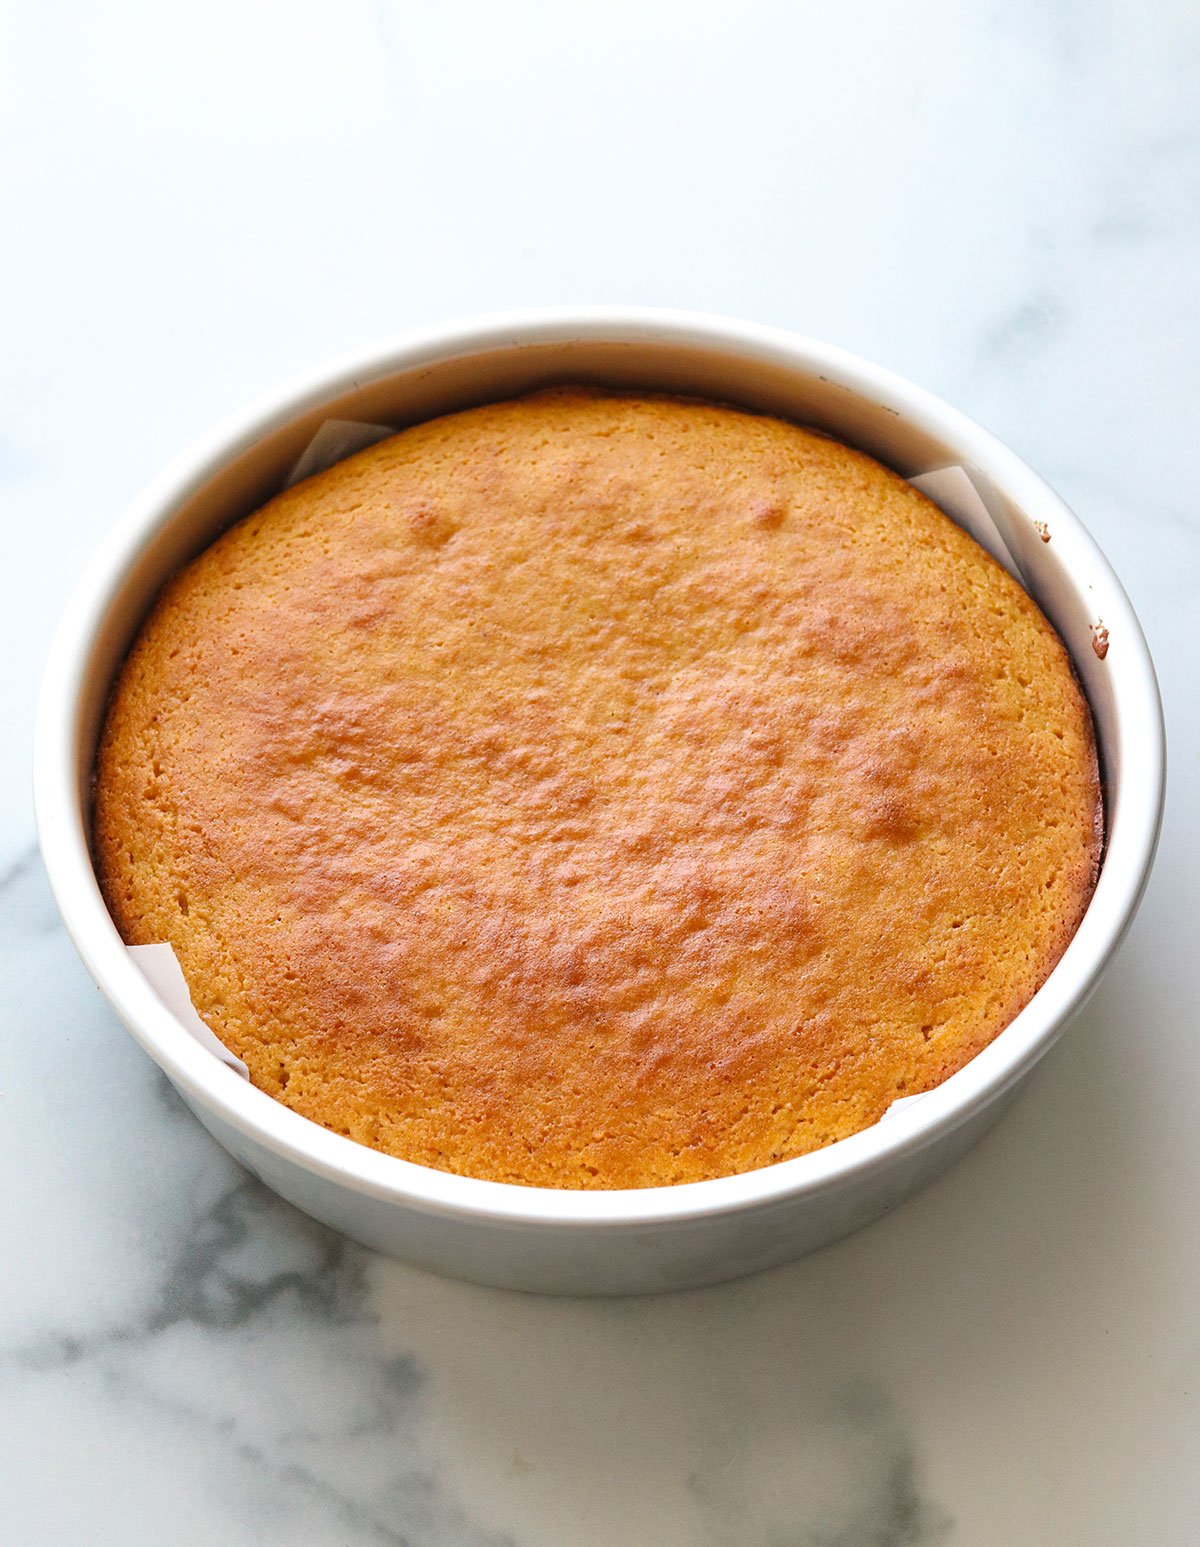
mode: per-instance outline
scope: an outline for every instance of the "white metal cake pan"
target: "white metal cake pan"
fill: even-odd
[[[986,1129],[1093,990],[1134,915],[1152,863],[1161,815],[1165,756],[1161,706],[1151,659],[1135,615],[1112,569],[1076,517],[1036,474],[993,436],[932,395],[843,350],[785,332],[725,319],[670,311],[586,308],[493,316],[394,339],[334,362],[234,417],[172,464],[135,502],[100,549],[70,604],[48,661],[36,737],[35,790],[42,853],[63,920],[86,966],[121,1019],[216,1138],[253,1173],[302,1210],[380,1251],[458,1277],[524,1290],[579,1293],[657,1292],[730,1278],[796,1257],[875,1219],[946,1167]],[[523,1187],[451,1175],[380,1154],[315,1125],[251,1086],[195,1041],[156,996],[130,958],[104,906],[89,854],[90,783],[98,729],[114,673],[163,580],[226,527],[271,496],[324,419],[355,419],[402,426],[439,413],[565,380],[694,394],[771,412],[826,430],[909,476],[951,464],[964,466],[983,492],[993,521],[1034,595],[1064,638],[1094,712],[1105,787],[1107,849],[1087,914],[1060,962],[1026,1009],[958,1074],[877,1125],[817,1152],[742,1175],[672,1187],[592,1192]]]

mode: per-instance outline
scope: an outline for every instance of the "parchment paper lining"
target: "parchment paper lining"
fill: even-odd
[[[157,996],[196,1041],[248,1081],[249,1072],[245,1063],[228,1050],[194,1008],[183,972],[173,947],[167,943],[128,946],[129,954]]]

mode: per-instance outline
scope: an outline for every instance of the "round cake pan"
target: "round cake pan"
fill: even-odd
[[[37,727],[35,770],[37,817],[45,864],[64,922],[86,966],[123,1022],[222,1146],[270,1187],[309,1214],[377,1250],[450,1275],[525,1291],[630,1294],[693,1286],[750,1273],[817,1248],[881,1215],[949,1165],[985,1131],[1091,993],[1133,917],[1153,861],[1164,792],[1164,730],[1155,673],[1139,624],[1115,574],[1076,517],[1036,474],[1000,442],[950,406],[878,366],[806,337],[725,319],[665,311],[591,308],[500,315],[394,339],[334,362],[238,414],[171,465],[136,501],[97,553],[68,609],[48,662]],[[1030,592],[1060,631],[1094,712],[1105,792],[1106,844],[1101,874],[1085,918],[1058,965],[1024,1011],[981,1053],[939,1087],[858,1134],[811,1154],[729,1178],[641,1190],[578,1191],[524,1187],[455,1176],[383,1155],[313,1124],[247,1083],[193,1039],[153,992],[127,953],[99,892],[89,849],[90,784],[98,729],[113,676],[164,579],[229,525],[272,495],[325,419],[403,426],[441,413],[566,381],[690,394],[779,414],[859,446],[906,476],[958,464],[973,478]]]

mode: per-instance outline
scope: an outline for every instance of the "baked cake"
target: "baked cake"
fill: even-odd
[[[704,403],[566,389],[467,411],[413,427],[284,492],[227,532],[165,586],[117,680],[98,752],[94,838],[102,889],[125,940],[173,944],[198,1011],[268,1093],[326,1128],[412,1162],[482,1178],[562,1188],[638,1187],[720,1177],[802,1154],[875,1123],[895,1099],[933,1088],[985,1046],[1032,997],[1075,931],[1095,882],[1102,828],[1091,718],[1061,642],[1021,587],[925,497],[869,457],[792,424]]]

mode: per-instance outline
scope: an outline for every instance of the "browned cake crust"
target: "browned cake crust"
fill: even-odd
[[[117,682],[98,754],[94,839],[104,894],[126,941],[173,944],[199,1012],[271,1095],[330,1129],[413,1162],[480,1177],[559,1187],[626,1187],[718,1177],[807,1152],[875,1122],[897,1096],[929,1090],[985,1046],[1033,996],[1076,929],[1094,884],[1100,835],[1098,778],[1090,717],[1060,641],[1023,590],[922,495],[866,456],[777,420],[704,404],[566,390],[482,408],[415,427],[284,493],[227,533],[165,587]]]

